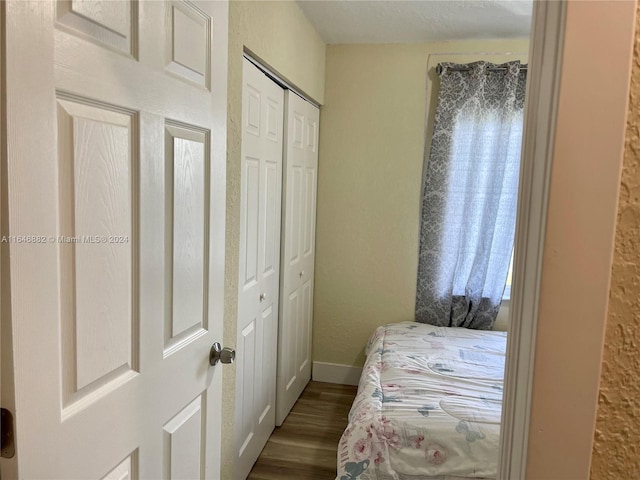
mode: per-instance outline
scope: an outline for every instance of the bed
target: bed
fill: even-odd
[[[506,332],[472,330],[463,328],[438,327],[414,322],[403,322],[378,327],[366,346],[366,360],[356,396],[349,415],[349,422],[338,446],[338,480],[408,480],[429,479],[448,480],[474,478],[496,478],[506,344]]]

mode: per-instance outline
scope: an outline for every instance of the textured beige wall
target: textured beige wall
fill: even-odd
[[[625,152],[619,201],[615,246],[605,343],[591,471],[591,480],[638,478],[640,469],[640,357],[638,350],[640,343],[640,16],[636,16],[636,34],[628,113]]]
[[[265,0],[252,1],[230,0],[230,54],[234,54],[237,66],[238,54],[244,46],[267,66],[276,70],[280,77],[288,81],[320,104],[324,103],[325,63],[325,54],[326,46],[311,24],[296,3],[292,0],[277,1]]]
[[[227,195],[224,345],[236,346],[239,252],[241,131],[242,71],[243,48],[246,47],[280,75],[320,103],[324,100],[325,45],[297,5],[291,1],[231,1],[229,11],[229,35],[228,122]],[[235,368],[231,365],[225,367],[223,378],[222,478],[226,480],[232,478],[234,456]]]
[[[454,55],[460,53],[493,52],[528,52],[528,40],[488,41],[379,45],[343,45],[327,47],[325,103],[321,109],[320,132],[313,342],[313,361],[360,366],[364,361],[363,348],[368,338],[377,325],[413,319],[414,315],[418,249],[420,193],[425,131],[428,60],[430,67],[447,60],[466,62],[477,59],[508,61],[527,56],[488,56]],[[436,53],[455,54],[435,57]]]
[[[526,479],[588,479],[593,442],[612,257],[622,161],[633,37],[635,2],[571,1],[567,3],[566,28],[551,173],[539,306],[527,457]],[[605,446],[613,451],[621,448],[632,456],[631,437],[622,441],[627,445],[616,446],[612,436]],[[622,480],[639,478],[637,471],[629,475],[612,475],[608,477]],[[618,379],[638,374],[626,368]],[[629,411],[616,405],[622,420]]]

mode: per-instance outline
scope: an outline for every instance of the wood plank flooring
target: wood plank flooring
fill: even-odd
[[[306,388],[281,427],[277,427],[271,436],[249,475],[248,480],[334,480],[336,476],[337,446],[340,438],[347,425],[349,411],[356,394],[357,387],[310,381]]]

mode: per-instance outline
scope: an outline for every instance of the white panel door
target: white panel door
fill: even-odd
[[[285,204],[282,235],[282,264],[278,363],[276,424],[280,426],[311,378],[311,343],[313,307],[317,174],[319,109],[292,92],[286,91],[287,104],[286,119],[284,200]]]
[[[210,346],[222,338],[226,138],[227,33],[228,4],[222,2],[72,0],[55,2],[6,1],[6,98],[8,138],[7,159],[12,331],[17,455],[0,463],[3,478],[46,479],[218,479],[220,475],[221,369],[209,365]]]
[[[280,268],[280,234],[283,142],[283,115],[284,91],[248,60],[244,59],[243,72],[241,174],[241,206],[238,317],[238,322],[235,432],[236,440],[235,478],[244,479],[249,473],[275,426],[275,397],[277,349],[279,280]]]

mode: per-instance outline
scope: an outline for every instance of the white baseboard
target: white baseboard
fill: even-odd
[[[331,383],[349,385],[358,385],[362,371],[362,367],[358,367],[322,362],[313,362],[312,377],[314,381]]]

